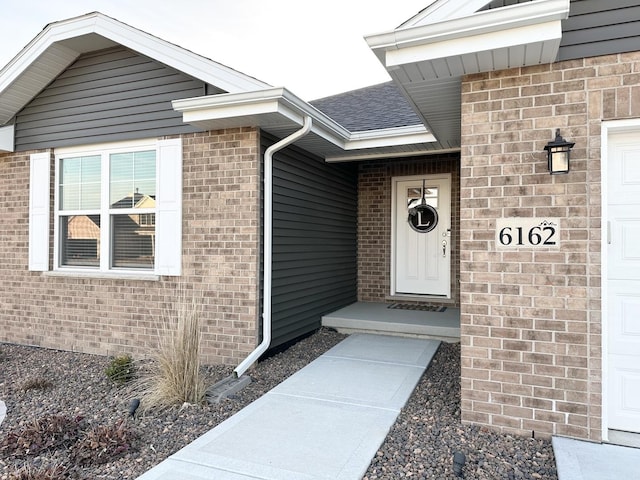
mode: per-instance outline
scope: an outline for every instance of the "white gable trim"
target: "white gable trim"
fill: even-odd
[[[0,105],[8,105],[0,110],[0,125],[5,123],[45,86],[53,80],[81,54],[115,44],[119,44],[228,92],[239,92],[268,87],[265,83],[170,43],[99,13],[96,12],[79,17],[50,24],[37,36],[10,62],[0,72]]]
[[[476,12],[490,2],[490,0],[465,0],[463,3],[458,0],[436,0],[433,4],[402,24],[400,28],[412,27],[415,26],[434,23],[470,15]]]

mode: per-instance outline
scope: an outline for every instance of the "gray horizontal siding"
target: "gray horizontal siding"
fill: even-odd
[[[17,150],[66,146],[193,132],[198,130],[183,123],[180,113],[174,111],[171,106],[172,100],[219,92],[220,91],[169,67],[122,47],[111,49],[81,56],[25,107],[16,117],[15,141]]]
[[[635,0],[579,0],[570,2],[570,17],[563,22],[563,35],[558,56],[559,61],[640,50],[640,7]]]
[[[356,301],[357,295],[357,175],[354,166],[343,164],[328,164],[321,159],[293,146],[277,153],[274,159],[274,192],[272,302],[272,349],[313,331],[321,326],[321,316]],[[263,132],[263,149],[276,140]]]

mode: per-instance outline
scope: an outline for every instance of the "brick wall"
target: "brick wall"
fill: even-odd
[[[451,173],[452,191],[452,221],[451,244],[455,246],[452,251],[451,294],[455,304],[458,304],[459,244],[459,155],[438,155],[411,159],[379,160],[364,162],[359,165],[358,196],[358,301],[383,302],[390,296],[390,289],[392,182],[392,177]]]
[[[158,281],[53,276],[27,270],[28,254],[29,152],[0,155],[1,206],[4,214],[0,219],[0,276],[4,284],[0,292],[0,341],[110,355],[128,352],[138,356],[145,355],[156,340],[158,327],[164,312],[177,300],[181,288],[198,298],[202,308],[204,362],[237,364],[256,346],[258,308],[259,198],[260,172],[258,131],[254,129],[231,129],[222,131],[183,135],[183,274],[181,278],[163,277]]]
[[[461,227],[462,421],[493,426],[503,431],[546,436],[556,434],[595,440],[601,440],[602,397],[600,283],[600,191],[600,128],[602,120],[640,117],[640,53],[598,57],[469,76],[464,79],[462,87]],[[558,251],[531,250],[497,251],[494,241],[496,219],[503,217],[560,217],[563,243]],[[557,127],[565,139],[575,143],[569,175],[549,176],[544,147],[553,137]]]

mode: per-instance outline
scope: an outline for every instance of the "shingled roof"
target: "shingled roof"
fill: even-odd
[[[374,130],[422,124],[420,119],[392,81],[371,86],[308,102],[312,105],[352,132]]]

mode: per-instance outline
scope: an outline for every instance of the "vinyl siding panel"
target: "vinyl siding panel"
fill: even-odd
[[[356,301],[357,295],[357,172],[351,164],[329,164],[294,146],[277,153],[274,158],[274,215],[272,295],[272,349],[309,333],[320,327],[322,315]],[[263,133],[263,150],[276,140]]]
[[[67,146],[194,132],[198,130],[182,122],[181,114],[172,110],[171,100],[217,93],[220,91],[169,67],[122,47],[110,49],[82,56],[33,99],[16,117],[16,150],[23,150]]]
[[[580,0],[571,2],[570,17],[563,22],[563,35],[558,56],[558,61],[634,51],[639,50],[640,40],[640,8],[637,4],[637,0]]]

